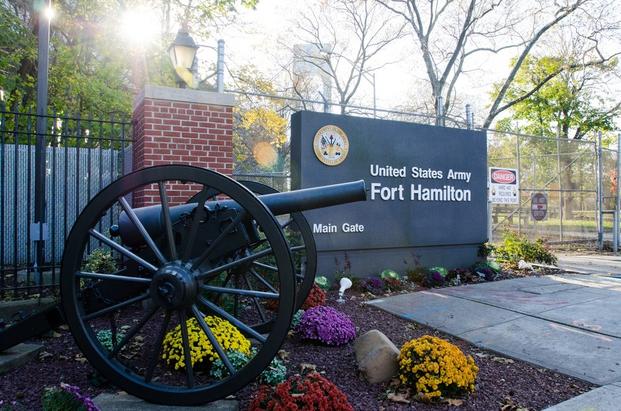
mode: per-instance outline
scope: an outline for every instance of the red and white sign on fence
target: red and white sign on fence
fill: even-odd
[[[518,169],[489,167],[489,199],[491,203],[498,204],[519,204],[519,186]]]

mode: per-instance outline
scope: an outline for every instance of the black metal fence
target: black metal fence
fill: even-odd
[[[0,231],[0,297],[16,298],[54,290],[58,282],[59,266],[66,238],[75,220],[90,198],[112,181],[131,170],[132,153],[131,149],[132,135],[131,122],[112,117],[106,120],[55,113],[47,115],[46,148],[40,160],[35,153],[37,115],[17,109],[10,110],[0,104]],[[44,254],[44,266],[37,267],[35,239],[34,212],[35,199],[41,194],[45,198]],[[34,171],[36,161],[45,161],[45,193],[36,192],[34,185]]]

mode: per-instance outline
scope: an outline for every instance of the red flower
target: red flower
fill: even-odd
[[[260,387],[249,408],[250,411],[353,411],[353,407],[349,403],[347,397],[342,391],[326,378],[317,373],[311,373],[304,377],[297,375],[276,386],[274,390],[265,385]]]
[[[310,291],[308,295],[301,308],[305,310],[318,306],[324,305],[326,301],[326,292],[322,289],[316,284],[314,284]]]

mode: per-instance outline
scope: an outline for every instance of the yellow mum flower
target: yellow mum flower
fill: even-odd
[[[458,347],[440,338],[426,335],[420,338],[411,340],[402,345],[399,357],[399,377],[401,382],[416,389],[421,396],[429,400],[441,397],[447,397],[461,395],[469,391],[473,393],[478,369],[471,356],[466,357]]]
[[[237,328],[227,321],[215,316],[208,316],[204,319],[211,330],[222,349],[226,351],[234,349],[250,356],[251,343]],[[188,337],[190,349],[191,365],[202,362],[205,358],[212,362],[219,358],[218,354],[210,342],[195,318],[192,318],[185,323],[188,329]],[[180,325],[178,325],[167,333],[164,339],[162,359],[166,360],[167,364],[175,369],[185,368],[185,359]]]

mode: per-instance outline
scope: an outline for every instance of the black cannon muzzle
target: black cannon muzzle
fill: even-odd
[[[357,181],[271,194],[257,196],[271,211],[275,215],[280,215],[366,200],[366,191],[364,179]],[[150,235],[157,236],[163,232],[164,224],[160,205],[136,208],[134,211],[140,221]],[[144,241],[140,233],[124,211],[119,218],[118,231],[124,244],[131,246],[141,245]],[[170,215],[173,223],[178,220],[184,215],[190,214],[197,207],[196,202],[170,207]],[[207,201],[204,206],[208,209],[213,209],[217,206],[231,208],[240,208],[234,200],[223,200],[221,201]]]

